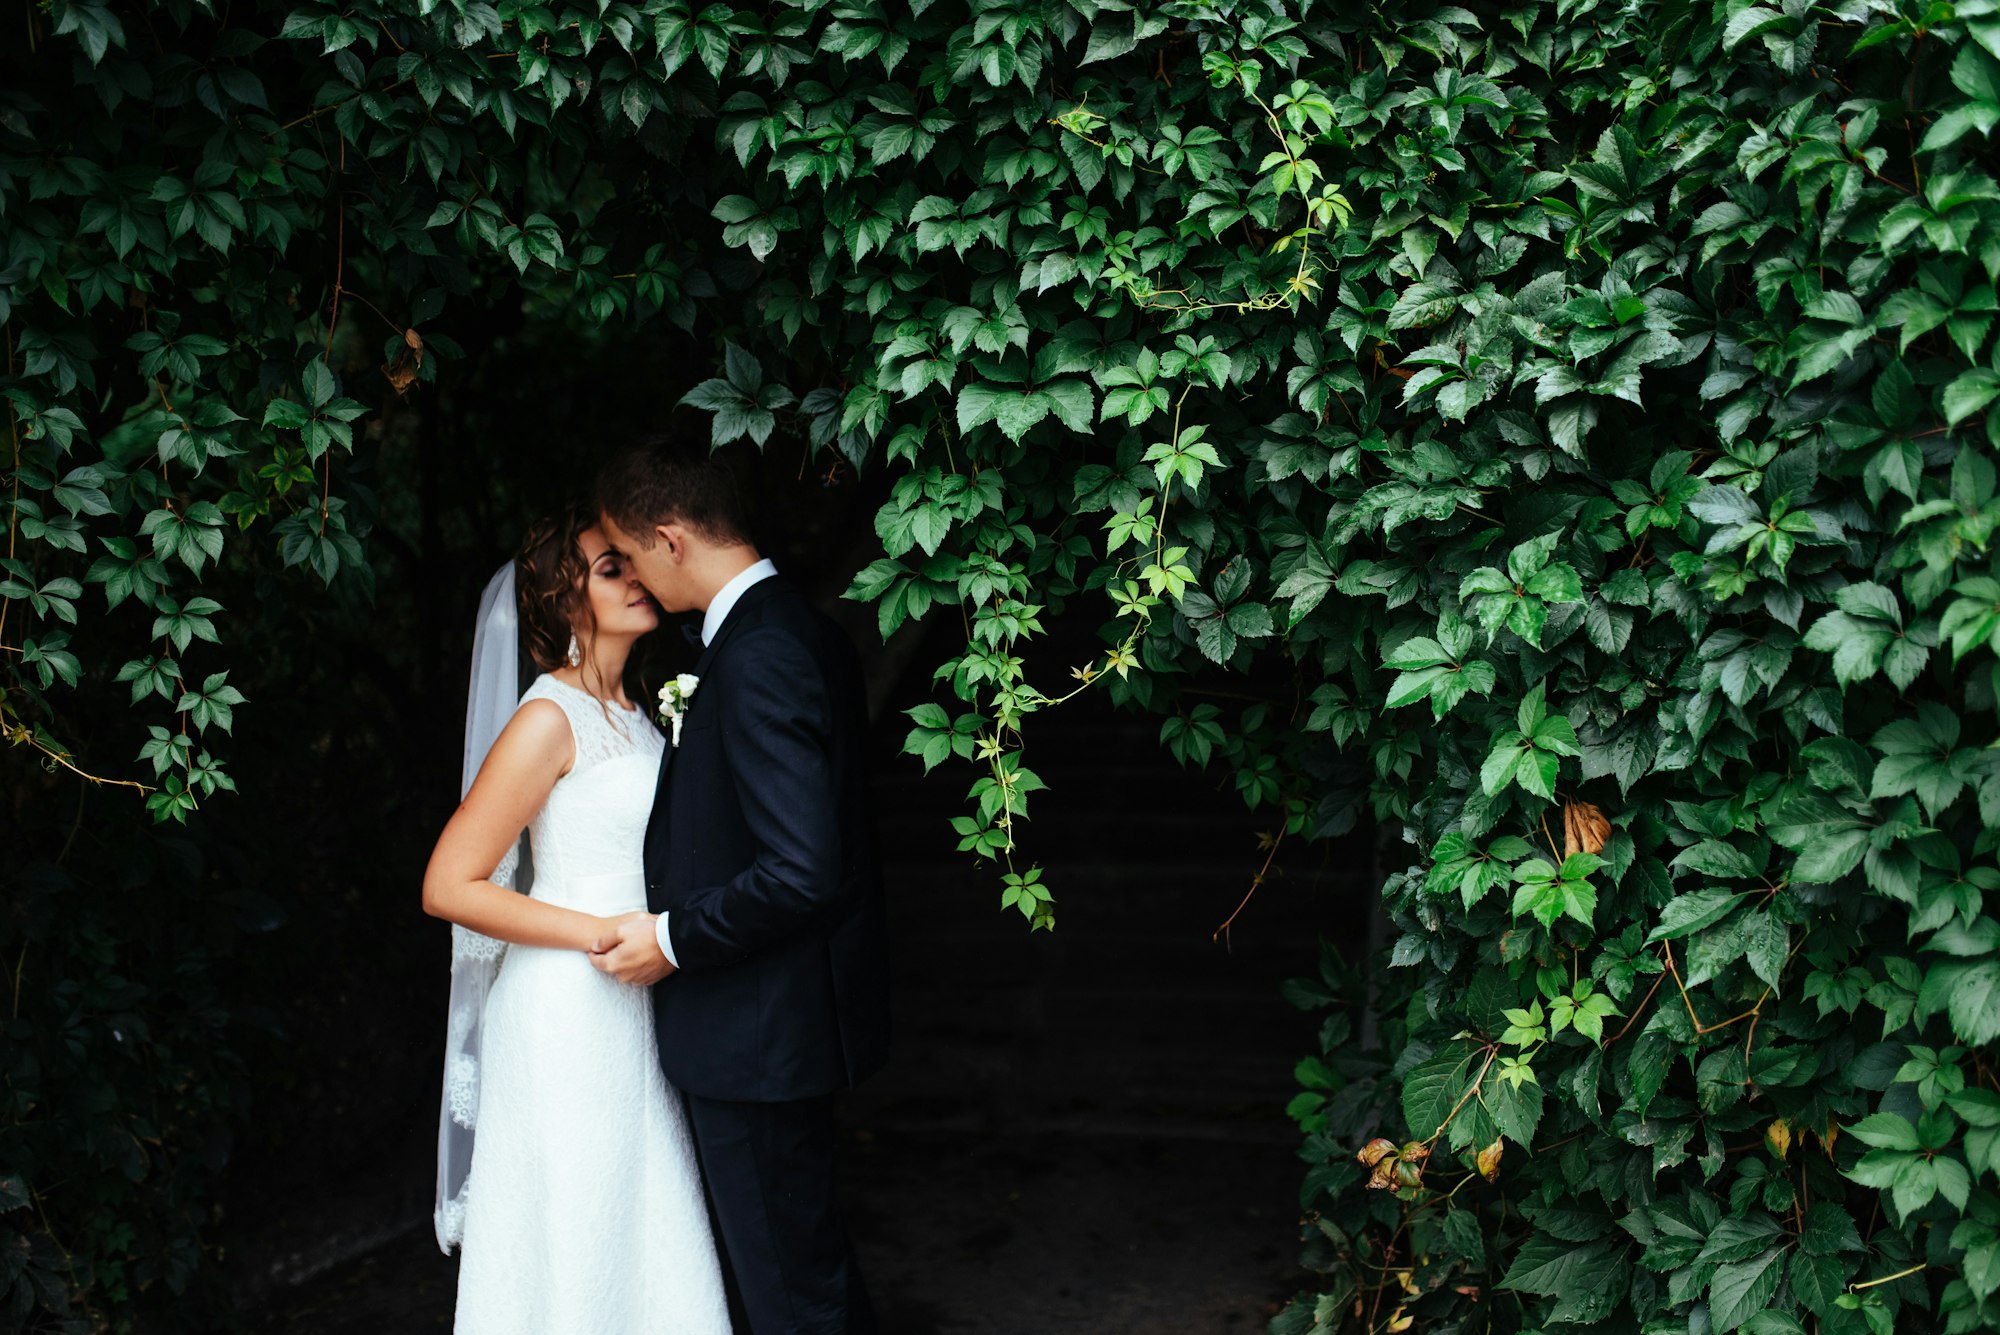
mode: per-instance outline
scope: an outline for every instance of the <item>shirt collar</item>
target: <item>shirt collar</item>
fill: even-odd
[[[719,590],[705,612],[701,630],[701,637],[704,647],[710,643],[743,593],[753,585],[777,574],[777,569],[771,559],[761,559],[736,575]]]

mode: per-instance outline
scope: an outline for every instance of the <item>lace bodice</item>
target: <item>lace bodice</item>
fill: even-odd
[[[544,698],[564,709],[576,747],[573,767],[555,785],[544,806],[529,825],[530,853],[534,868],[533,895],[547,899],[588,878],[637,875],[643,866],[643,847],[664,740],[640,707],[627,711],[605,706],[587,692],[544,673],[523,693],[523,703]]]

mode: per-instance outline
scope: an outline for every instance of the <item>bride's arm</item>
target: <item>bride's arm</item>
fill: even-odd
[[[490,749],[468,794],[441,834],[425,873],[422,890],[423,911],[489,937],[515,944],[588,950],[612,920],[539,901],[496,884],[488,879],[572,762],[574,746],[567,719],[558,705],[546,700],[532,700],[519,709]]]

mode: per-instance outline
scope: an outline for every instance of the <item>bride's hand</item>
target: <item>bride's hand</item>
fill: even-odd
[[[653,914],[627,915],[606,941],[600,941],[588,956],[594,967],[628,985],[642,986],[654,983],[676,971],[674,964],[664,955],[656,934],[658,920]]]
[[[651,916],[646,910],[635,910],[614,916],[598,916],[598,928],[587,950],[591,955],[600,954],[615,947],[621,939],[620,930],[626,923]]]

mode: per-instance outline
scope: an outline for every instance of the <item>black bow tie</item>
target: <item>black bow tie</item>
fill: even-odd
[[[689,644],[699,647],[703,647],[702,627],[699,623],[691,622],[684,622],[680,628]]]

